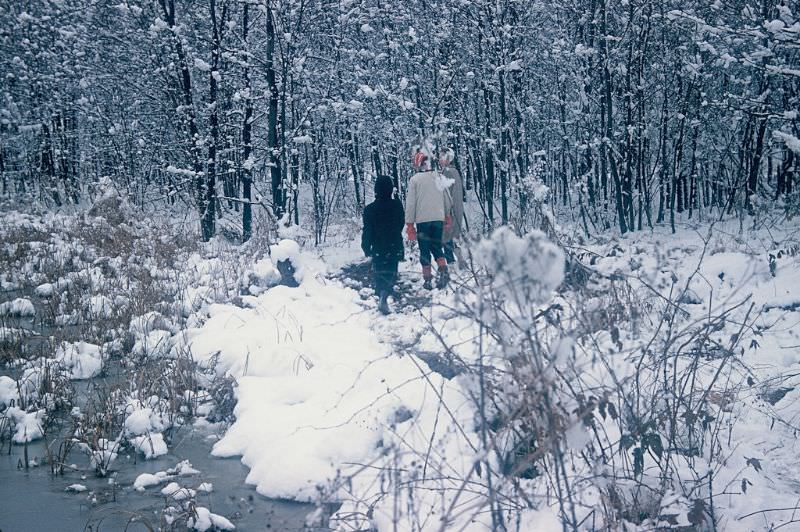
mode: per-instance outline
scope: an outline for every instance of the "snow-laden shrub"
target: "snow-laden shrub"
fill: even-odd
[[[276,244],[270,246],[270,255],[273,260],[280,275],[281,283],[290,286],[297,286],[303,279],[304,272],[302,267],[300,247],[296,241],[287,239],[283,239]]]
[[[13,379],[4,375],[0,375],[0,409],[8,407],[15,403],[19,402],[19,395],[17,387],[17,382]]]
[[[99,438],[93,445],[85,444],[78,445],[90,456],[90,465],[94,468],[97,475],[103,477],[107,475],[112,464],[116,461],[120,447],[119,440],[110,440],[103,438]]]
[[[14,432],[11,440],[16,443],[27,443],[38,439],[42,437],[44,433],[44,423],[46,415],[45,410],[41,409],[30,412],[24,410],[17,407],[9,407],[4,413],[0,414],[0,418],[7,417],[11,422]]]
[[[135,451],[142,453],[146,459],[150,459],[167,454],[168,450],[167,445],[162,434],[160,433],[148,433],[135,437],[130,440],[131,445],[137,450]]]
[[[278,284],[281,280],[281,274],[269,257],[263,257],[257,261],[248,269],[244,273],[240,281],[240,286],[242,291],[256,296],[264,292],[269,288]]]
[[[98,195],[94,201],[87,214],[92,217],[101,217],[114,227],[125,223],[134,218],[135,215],[132,208],[125,199],[114,186],[108,178],[102,178],[97,185],[97,189]]]
[[[564,253],[540,231],[534,231],[522,236],[517,236],[511,228],[503,226],[495,231],[490,238],[482,240],[478,245],[474,254],[475,263],[483,269],[488,278],[492,294],[496,297],[495,301],[505,307],[512,307],[516,315],[529,321],[534,315],[536,306],[545,302],[564,279]]]
[[[459,287],[454,301],[446,300],[445,309],[434,308],[429,334],[441,344],[442,357],[460,369],[453,386],[431,383],[436,407],[425,405],[441,414],[428,417],[423,408],[420,413],[401,409],[392,413],[381,441],[382,465],[381,495],[359,500],[350,495],[329,524],[336,530],[394,529],[411,530],[507,529],[538,530],[557,521],[545,505],[536,516],[528,515],[539,498],[523,492],[543,470],[558,472],[565,440],[577,448],[588,439],[580,417],[572,412],[578,404],[557,388],[553,359],[566,357],[572,346],[567,338],[551,351],[548,336],[540,337],[554,293],[564,279],[564,253],[540,231],[520,236],[505,226],[472,247],[469,280]],[[456,325],[448,326],[439,319],[443,313],[456,316]],[[453,327],[459,331],[454,337],[445,333]],[[417,355],[417,348],[410,348],[409,356]],[[345,491],[353,491],[344,478]]]
[[[16,443],[25,443],[41,438],[44,434],[50,414],[71,404],[74,392],[70,382],[70,371],[55,360],[46,358],[37,358],[21,365],[19,376],[15,378],[0,375],[0,442],[10,433],[1,429],[8,427],[12,432],[12,440]]]
[[[200,506],[195,506],[194,511],[195,515],[191,517],[187,520],[187,526],[192,529],[200,531],[206,531],[211,529],[218,530],[235,530],[235,526],[226,517],[210,512],[207,508]]]
[[[441,529],[467,527],[469,522],[493,530],[684,529],[704,530],[719,522],[716,505],[737,505],[733,486],[752,486],[754,474],[742,479],[740,467],[762,468],[758,459],[737,465],[725,465],[736,445],[725,442],[725,431],[734,425],[743,364],[740,357],[755,316],[746,305],[727,302],[698,317],[685,295],[693,284],[691,276],[679,283],[656,262],[637,267],[654,271],[658,279],[635,284],[622,275],[606,276],[592,269],[587,283],[563,283],[565,253],[538,231],[522,236],[504,227],[472,247],[472,270],[454,298],[433,311],[429,335],[441,344],[443,356],[461,371],[456,378],[462,391],[456,401],[439,398],[447,415],[447,434],[436,433],[425,456],[409,444],[416,425],[392,427],[401,436],[382,439],[386,483],[380,499],[348,500],[333,521],[339,527],[419,526],[434,519]],[[464,398],[470,404],[471,416],[465,419]],[[449,325],[438,318],[444,316],[455,321]],[[715,273],[704,278],[721,280]],[[717,495],[725,490],[725,502]]]

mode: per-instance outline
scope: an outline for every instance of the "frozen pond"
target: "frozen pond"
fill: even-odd
[[[207,481],[213,484],[213,492],[197,494],[197,504],[226,517],[234,523],[238,530],[304,530],[305,516],[314,509],[314,505],[267,499],[257,494],[254,488],[245,484],[247,470],[238,459],[220,459],[209,456],[211,442],[201,430],[184,429],[167,455],[146,461],[131,455],[120,455],[109,478],[98,478],[88,466],[86,456],[74,451],[71,460],[79,466],[78,470],[66,470],[63,476],[51,475],[49,466],[45,462],[46,450],[42,439],[28,445],[29,460],[42,464],[24,471],[24,446],[13,445],[10,454],[6,446],[0,456],[0,499],[2,506],[0,513],[0,531],[32,530],[124,530],[139,530],[158,529],[162,509],[171,504],[160,492],[162,485],[138,493],[131,485],[140,473],[153,473],[171,468],[183,460],[189,460],[201,474],[179,478],[180,484],[191,487]],[[88,490],[81,493],[64,491],[72,484],[81,484]]]
[[[66,458],[64,475],[52,475],[48,458],[47,441],[55,455],[71,424],[64,420],[66,413],[60,413],[46,438],[37,439],[26,446],[29,468],[25,468],[25,445],[10,444],[7,437],[0,445],[0,532],[38,530],[91,531],[108,530],[184,530],[185,519],[178,519],[173,526],[164,521],[164,509],[171,506],[180,508],[181,504],[161,494],[161,490],[168,482],[175,481],[183,487],[195,489],[202,483],[209,483],[214,487],[210,493],[198,492],[195,498],[196,504],[228,519],[240,530],[250,531],[271,530],[326,530],[306,527],[306,516],[316,509],[314,505],[284,500],[268,499],[256,493],[255,488],[244,483],[248,470],[237,458],[223,459],[211,457],[210,451],[220,431],[189,425],[173,428],[168,453],[148,461],[129,448],[123,448],[106,478],[97,476],[86,455],[75,446]],[[76,406],[83,408],[89,397],[96,393],[95,387],[121,383],[129,376],[116,360],[106,365],[103,375],[93,379],[73,382]],[[199,473],[175,478],[139,492],[132,487],[139,474],[166,471],[187,459]],[[15,319],[11,325],[36,332],[36,337],[26,338],[21,348],[27,352],[47,349],[47,336],[51,331],[28,319]],[[18,376],[17,368],[0,368],[0,375]],[[84,486],[85,491],[76,492],[67,488],[74,485]]]

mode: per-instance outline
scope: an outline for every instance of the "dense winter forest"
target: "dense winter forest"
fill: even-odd
[[[482,206],[485,228],[505,223],[526,224],[536,179],[546,183],[555,202],[590,235],[617,226],[622,234],[676,219],[676,215],[707,218],[740,209],[751,212],[779,200],[792,209],[798,142],[798,85],[800,76],[798,7],[787,1],[464,1],[207,1],[90,2],[68,0],[56,2],[9,2],[2,7],[2,147],[0,167],[4,195],[36,198],[56,206],[89,198],[100,181],[108,178],[136,204],[194,205],[207,240],[223,227],[249,237],[254,203],[313,228],[321,241],[330,218],[362,208],[372,175],[386,173],[401,185],[409,175],[409,147],[425,138],[452,146],[467,181]],[[300,192],[310,188],[310,208],[303,209]]]
[[[5,0],[0,12],[0,530],[246,530],[611,532],[798,530],[800,394],[800,3],[788,0]],[[373,286],[378,264],[360,239],[384,182],[408,208],[416,149],[428,155],[436,175],[448,175],[443,154],[452,153],[465,193],[456,262],[436,263],[437,287],[422,285],[414,223],[395,235],[402,260],[389,301]]]

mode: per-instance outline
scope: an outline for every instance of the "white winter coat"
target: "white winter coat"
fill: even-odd
[[[445,215],[450,213],[452,208],[450,194],[448,187],[452,184],[452,180],[446,178],[438,172],[432,171],[416,173],[409,181],[406,198],[405,215],[406,223],[419,223],[445,220]]]

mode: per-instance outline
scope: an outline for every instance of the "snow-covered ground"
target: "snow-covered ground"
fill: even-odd
[[[449,527],[492,527],[485,485],[474,472],[486,453],[480,434],[474,372],[467,371],[452,380],[431,369],[429,356],[448,352],[462,363],[473,364],[479,355],[480,328],[463,313],[481,299],[462,272],[465,288],[434,293],[429,307],[403,309],[388,318],[379,318],[365,292],[325,276],[325,267],[313,253],[305,253],[297,259],[305,271],[299,288],[276,287],[235,304],[213,305],[204,310],[197,327],[186,330],[175,348],[187,346],[199,362],[216,361],[216,370],[234,376],[238,383],[235,421],[213,452],[220,456],[240,455],[251,471],[248,480],[264,495],[309,500],[331,499],[345,501],[333,523],[343,529],[370,524],[378,528],[439,529],[444,513]],[[686,523],[699,517],[691,513],[697,484],[682,491],[680,483],[702,471],[714,470],[719,490],[700,514],[715,506],[715,518],[727,528],[754,526],[757,519],[778,523],[791,518],[791,511],[745,516],[751,508],[768,509],[781,496],[789,509],[795,488],[786,468],[794,449],[792,400],[796,384],[787,378],[798,359],[794,312],[800,299],[799,267],[791,233],[780,235],[781,241],[752,245],[761,233],[736,234],[720,223],[710,235],[687,228],[675,235],[659,231],[586,247],[584,257],[599,278],[597,291],[611,278],[627,284],[644,314],[577,339],[583,345],[554,362],[572,367],[577,376],[598,387],[613,385],[613,377],[629,382],[637,375],[636,357],[657,335],[663,311],[651,298],[673,298],[682,307],[673,328],[686,328],[735,307],[713,332],[720,345],[737,334],[735,362],[715,365],[713,353],[705,353],[690,395],[704,392],[702,405],[719,407],[718,417],[730,436],[729,444],[715,431],[705,465],[702,451],[686,463],[668,465],[682,471],[648,523]],[[603,297],[571,302],[572,291],[549,297],[561,274],[537,263],[558,260],[558,253],[547,254],[541,245],[525,248],[524,241],[500,236],[474,249],[481,265],[499,270],[527,252],[529,257],[505,272],[516,280],[526,271],[531,277],[524,300],[541,306],[554,300],[566,306],[602,307]],[[557,525],[558,504],[541,481],[525,481],[532,502],[526,510],[509,504],[520,527]],[[565,434],[574,453],[591,443],[591,436],[574,419]],[[658,477],[663,466],[651,449],[641,445],[644,477]],[[601,498],[595,485],[576,494],[589,508],[580,519],[589,515]],[[790,391],[774,406],[765,397],[781,386]],[[619,447],[623,433],[609,426],[611,443]],[[414,278],[418,267],[409,260],[401,276]],[[508,362],[499,357],[488,362],[499,368]],[[511,281],[495,277],[498,287]],[[713,379],[722,371],[726,382]]]
[[[247,480],[264,496],[343,504],[327,525],[343,530],[489,530],[500,525],[519,530],[561,530],[563,519],[586,531],[602,525],[643,530],[715,523],[722,530],[754,530],[791,523],[800,488],[795,460],[800,339],[800,249],[795,222],[740,232],[736,222],[682,227],[676,235],[662,229],[580,244],[562,236],[556,246],[540,232],[519,237],[500,229],[490,239],[463,245],[471,254],[446,291],[421,291],[413,257],[401,265],[401,298],[389,317],[380,316],[364,278],[351,278],[361,260],[355,241],[314,251],[286,238],[261,255],[213,247],[186,253],[172,270],[150,263],[148,275],[166,280],[180,297],[152,304],[131,304],[131,289],[116,294],[108,279],[120,262],[45,235],[54,222],[7,214],[8,222],[37,231],[37,241],[3,244],[60,253],[69,271],[50,277],[27,265],[1,279],[6,290],[28,290],[31,295],[3,302],[6,314],[20,321],[47,309],[53,321],[111,320],[131,306],[117,333],[81,338],[57,343],[50,357],[14,364],[16,378],[0,376],[0,407],[18,442],[36,438],[50,411],[37,386],[17,387],[55,364],[72,380],[97,376],[124,342],[138,361],[195,361],[199,389],[183,391],[184,416],[175,416],[165,397],[131,392],[120,401],[121,430],[85,451],[102,464],[127,445],[147,459],[167,452],[166,432],[183,423],[215,424],[212,382],[233,379],[235,395],[234,419],[212,450],[217,457],[239,456],[250,471]],[[203,490],[180,485],[174,473],[138,477],[132,488],[166,490],[188,498]],[[278,260],[291,260],[299,287],[279,286]],[[227,528],[224,517],[197,511],[192,524]],[[75,304],[70,287],[89,284],[90,290]],[[8,323],[8,337],[24,337],[24,324]]]
[[[643,352],[672,359],[661,366],[674,374],[661,375],[662,379],[677,377],[683,396],[679,405],[670,397],[655,397],[652,406],[654,413],[674,411],[679,417],[675,430],[685,433],[675,441],[693,441],[697,448],[683,454],[683,460],[664,465],[651,453],[645,455],[644,473],[656,479],[668,472],[672,494],[660,501],[662,515],[678,514],[678,524],[710,523],[712,515],[719,530],[757,530],[796,525],[795,507],[800,487],[796,480],[797,422],[797,371],[800,360],[800,236],[796,220],[768,229],[740,231],[737,221],[683,228],[675,235],[663,229],[588,247],[583,258],[599,272],[628,281],[646,313],[633,319],[642,330],[619,324],[620,348],[609,348],[616,379],[638,379],[643,373],[638,363]],[[587,369],[594,376],[610,373],[591,364]],[[704,501],[702,505],[683,503],[675,505],[682,498]],[[603,300],[583,302],[599,308]],[[617,342],[605,337],[606,347]],[[692,508],[703,510],[699,518]]]

